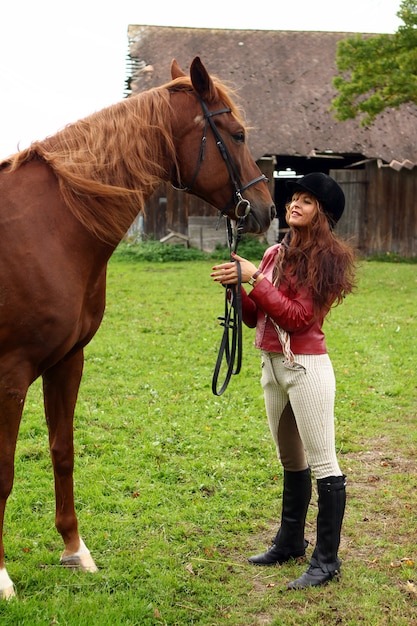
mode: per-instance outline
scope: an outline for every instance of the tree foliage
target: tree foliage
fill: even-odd
[[[417,103],[417,0],[402,0],[397,16],[404,22],[393,35],[384,34],[373,36],[360,35],[340,41],[337,48],[336,63],[339,73],[333,80],[333,85],[339,92],[332,102],[332,108],[335,112],[335,118],[341,121],[359,117],[363,126],[368,125],[375,121],[376,116],[388,107],[396,108],[405,103]]]

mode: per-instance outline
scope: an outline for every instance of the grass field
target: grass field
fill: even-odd
[[[417,265],[409,263],[362,262],[357,293],[332,312],[325,328],[338,385],[336,413],[337,444],[341,466],[348,478],[348,498],[340,555],[343,560],[342,580],[324,588],[287,592],[285,583],[299,576],[306,565],[292,562],[281,567],[255,568],[246,563],[246,557],[266,547],[277,528],[283,476],[267,428],[260,382],[259,354],[253,347],[254,330],[244,329],[243,369],[220,398],[211,393],[211,379],[221,336],[217,320],[223,309],[223,291],[208,278],[213,260],[150,262],[116,253],[109,264],[107,309],[101,329],[86,350],[86,364],[75,420],[76,471],[75,484],[80,531],[100,570],[96,575],[67,570],[58,565],[62,542],[54,527],[54,494],[40,384],[33,385],[28,396],[17,449],[15,485],[6,510],[5,533],[7,568],[17,588],[18,599],[0,604],[1,625],[142,626],[218,626],[417,625],[417,434],[416,311]],[[305,535],[314,545],[316,503],[313,496]]]

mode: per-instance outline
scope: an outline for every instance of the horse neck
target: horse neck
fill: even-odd
[[[97,238],[113,246],[118,244],[135,218],[144,208],[146,202],[160,183],[170,179],[176,166],[176,155],[171,126],[172,112],[169,90],[155,89],[125,100],[66,127],[57,134],[39,142],[35,142],[27,149],[14,156],[10,162],[10,168],[15,169],[26,162],[40,159],[50,167],[59,180],[60,190],[66,205],[76,218]]]

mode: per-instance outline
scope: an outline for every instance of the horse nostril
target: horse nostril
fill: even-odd
[[[271,205],[270,213],[271,217],[271,221],[275,218],[277,213],[276,212],[275,205]]]

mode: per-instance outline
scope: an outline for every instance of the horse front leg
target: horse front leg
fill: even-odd
[[[3,528],[6,503],[12,489],[14,474],[14,449],[9,449],[9,453],[7,453],[7,443],[11,443],[6,436],[2,428],[0,434],[0,451],[1,456],[0,461],[0,600],[6,599],[7,600],[15,596],[15,592],[13,583],[9,576],[5,566],[5,556],[3,538]]]
[[[5,564],[5,558],[3,538],[3,528],[5,509],[8,496],[11,492],[13,481],[13,469],[14,463],[13,454],[11,459],[7,460],[5,457],[4,453],[1,454],[0,469],[0,600],[8,600],[15,596],[15,592],[14,585],[8,574]],[[3,432],[0,437],[0,448],[2,447],[3,439]]]
[[[25,399],[28,387],[28,382],[24,377],[25,368],[20,366],[18,375],[12,373],[14,368],[7,364],[0,374],[0,504],[0,600],[15,597],[15,592],[13,583],[9,576],[5,566],[5,555],[3,539],[3,529],[6,504],[12,489],[14,477],[14,461],[17,438]]]
[[[48,426],[50,450],[54,474],[56,506],[55,524],[64,541],[65,548],[61,556],[61,562],[64,566],[78,568],[90,572],[96,572],[97,568],[89,551],[78,533],[78,525],[74,503],[74,489],[73,480],[74,458],[73,427],[74,414],[83,368],[84,358],[83,351],[79,350],[70,357],[60,362],[45,372],[43,376],[44,401],[46,421]]]

